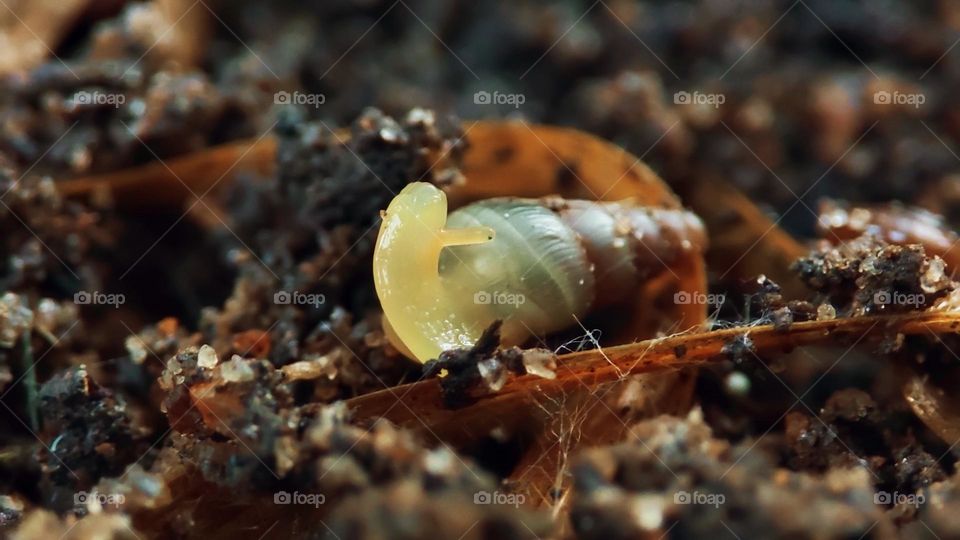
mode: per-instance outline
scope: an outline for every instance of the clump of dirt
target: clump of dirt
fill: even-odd
[[[454,349],[442,352],[440,357],[426,362],[423,367],[423,377],[428,378],[442,375],[440,379],[440,386],[444,403],[447,407],[458,408],[470,404],[479,396],[498,392],[506,383],[509,375],[533,375],[544,378],[551,379],[555,377],[556,363],[556,355],[552,351],[536,348],[522,349],[518,347],[500,348],[500,329],[503,322],[498,320],[491,324],[472,347]]]
[[[754,289],[750,297],[750,303],[751,309],[760,314],[757,320],[764,321],[770,321],[779,330],[784,331],[788,330],[793,322],[800,322],[819,319],[822,312],[811,302],[804,300],[787,299],[783,297],[781,286],[764,275],[760,275],[753,285]]]
[[[855,537],[867,534],[880,538],[892,537],[896,527],[875,502],[870,474],[864,468],[835,468],[821,475],[780,468],[770,460],[764,448],[749,440],[733,448],[726,440],[714,438],[697,409],[686,418],[660,417],[639,423],[631,428],[637,439],[619,445],[587,451],[573,466],[575,488],[571,518],[574,530],[580,538],[635,538],[667,534],[679,538],[702,537],[724,529],[739,537]]]
[[[944,261],[936,256],[928,258],[922,245],[891,245],[871,235],[864,235],[856,239],[836,246],[825,243],[810,256],[797,261],[792,267],[807,285],[831,303],[839,314],[854,316],[892,312],[916,311],[928,307],[955,287],[947,273]]]
[[[207,342],[219,352],[270,360],[275,367],[296,364],[300,374],[292,390],[297,402],[326,402],[384,388],[415,375],[416,366],[385,344],[370,273],[379,210],[411,179],[443,185],[459,179],[457,165],[463,142],[453,122],[439,121],[427,110],[413,110],[400,122],[371,108],[346,130],[334,130],[321,121],[308,121],[300,109],[292,106],[283,110],[275,130],[278,139],[277,174],[270,178],[244,177],[222,197],[232,227],[209,232],[237,273],[232,292],[221,308],[204,309],[199,323],[202,339],[185,333],[176,342],[181,348]],[[146,329],[142,342],[156,343],[156,329]],[[170,340],[161,350],[174,352]]]
[[[553,525],[547,515],[499,502],[477,504],[498,490],[497,481],[444,446],[426,447],[411,433],[382,420],[369,425],[353,425],[345,405],[289,407],[284,396],[282,374],[267,363],[236,358],[213,366],[208,351],[195,351],[174,360],[166,373],[174,387],[170,397],[189,395],[198,411],[193,421],[174,422],[168,447],[158,451],[147,468],[135,465],[120,479],[106,479],[96,487],[100,492],[126,494],[125,512],[133,516],[139,531],[148,534],[172,534],[187,520],[202,519],[202,510],[189,501],[201,493],[211,505],[220,500],[232,500],[234,505],[250,505],[251,516],[238,518],[241,529],[247,523],[263,528],[263,520],[285,518],[276,531],[289,535],[318,526],[328,527],[340,537],[371,538],[419,538],[429,531],[445,535],[474,525],[485,531],[495,531],[507,538],[531,538],[549,533]],[[416,516],[420,520],[405,526],[401,516]],[[178,515],[178,523],[163,519],[162,515]],[[256,381],[268,380],[269,394]],[[249,424],[250,414],[258,416],[259,424]],[[173,404],[168,413],[182,415]],[[378,509],[376,519],[365,510]],[[144,484],[157,487],[144,491]],[[245,412],[245,407],[260,413]]]
[[[474,399],[476,394],[484,394],[498,391],[506,382],[508,373],[522,374],[526,372],[522,366],[522,351],[516,347],[500,349],[500,328],[503,321],[496,321],[484,331],[472,347],[444,351],[439,358],[426,362],[423,367],[423,377],[435,377],[446,371],[445,375],[439,380],[444,402],[449,407],[460,407],[468,404]]]
[[[907,410],[888,410],[881,407],[864,391],[857,389],[846,389],[834,392],[816,417],[805,412],[792,411],[785,418],[785,438],[789,446],[787,459],[791,469],[821,472],[836,467],[866,467],[871,470],[878,489],[893,493],[915,493],[933,483],[947,479],[946,468],[938,462],[938,458],[925,450],[923,444],[911,430],[916,429],[915,420]]]
[[[4,155],[0,152],[0,192],[3,203],[0,207],[0,224],[5,232],[0,243],[0,257],[4,263],[0,271],[0,287],[5,291],[30,292],[35,299],[43,295],[57,299],[71,298],[79,291],[94,291],[102,288],[103,272],[95,263],[96,254],[115,247],[118,223],[87,207],[64,199],[57,191],[52,179],[17,170]]]
[[[122,397],[96,383],[81,365],[58,374],[43,384],[39,392],[40,409],[48,443],[42,462],[50,483],[49,490],[58,490],[70,485],[74,491],[90,489],[102,476],[116,476],[145,449],[137,442],[142,442],[141,437]],[[72,505],[72,493],[66,492],[71,497],[62,499]]]
[[[245,101],[243,97],[218,88],[201,72],[184,73],[146,70],[147,64],[136,65],[134,57],[121,60],[91,60],[71,68],[56,64],[34,73],[13,85],[0,101],[0,119],[7,127],[0,138],[0,149],[25,168],[35,164],[37,172],[77,176],[113,170],[158,159],[165,159],[226,141],[258,134],[253,113],[259,107]]]

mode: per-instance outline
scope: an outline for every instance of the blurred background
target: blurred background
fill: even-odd
[[[277,91],[322,96],[303,101],[305,114],[338,125],[348,123],[370,105],[397,117],[418,106],[465,119],[515,117],[576,127],[606,137],[644,158],[679,191],[713,175],[735,184],[794,233],[811,234],[818,197],[833,196],[859,201],[901,199],[959,218],[958,104],[952,99],[960,74],[960,4],[948,0],[906,1],[730,0],[647,2],[615,0],[549,2],[378,0],[294,2],[159,0],[154,2],[5,0],[0,12],[6,78],[2,95],[0,148],[28,167],[46,152],[38,168],[83,173],[107,170],[154,158],[120,123],[134,126],[155,154],[163,158],[227,140],[256,136],[271,128]],[[118,106],[93,110],[57,105],[57,96],[102,86],[122,87],[129,99]],[[20,68],[40,66],[41,70],[24,77]],[[160,108],[175,108],[179,115],[158,115]],[[38,101],[37,85],[50,92]]]

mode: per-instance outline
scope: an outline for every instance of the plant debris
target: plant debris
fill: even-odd
[[[500,348],[500,327],[503,321],[496,321],[486,329],[476,343],[470,348],[445,351],[438,359],[428,361],[423,368],[423,377],[428,378],[440,376],[440,387],[445,405],[450,408],[462,407],[472,402],[475,394],[480,395],[499,392],[505,385],[510,374],[518,376],[530,374],[549,379],[555,378],[556,374],[555,354],[548,350],[540,349],[522,349],[518,347]]]
[[[852,316],[888,312],[899,312],[924,309],[957,287],[946,271],[946,263],[939,256],[927,257],[922,245],[891,245],[871,235],[865,235],[837,246],[823,245],[817,252],[796,262],[793,268],[811,288],[824,296],[838,312]]]
[[[572,468],[577,489],[571,515],[574,531],[583,538],[636,538],[670,533],[682,537],[695,537],[726,529],[739,537],[811,537],[856,536],[872,533],[879,538],[890,537],[895,529],[894,523],[875,502],[869,473],[862,468],[836,468],[821,476],[781,468],[747,446],[731,446],[725,439],[714,439],[699,410],[693,410],[687,418],[661,417],[643,422],[632,429],[635,439],[613,447],[588,451]]]

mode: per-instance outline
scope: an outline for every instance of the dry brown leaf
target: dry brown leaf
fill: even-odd
[[[732,328],[707,332],[683,334],[601,349],[561,355],[558,360],[557,378],[548,380],[529,375],[512,378],[500,392],[480,398],[469,406],[453,410],[444,407],[437,379],[422,381],[356,397],[347,402],[358,420],[382,417],[415,430],[422,430],[450,443],[463,444],[496,428],[503,428],[519,417],[518,411],[538,409],[536,400],[576,390],[584,385],[592,388],[621,379],[625,375],[673,370],[701,366],[724,359],[723,346],[742,335],[748,335],[759,357],[774,356],[802,346],[872,343],[897,335],[936,335],[957,333],[960,328],[960,312],[913,312],[908,314],[849,318],[795,323],[786,331],[776,329],[773,325]]]
[[[960,238],[940,216],[921,208],[904,206],[899,204],[863,205],[847,206],[831,200],[825,200],[820,203],[819,211],[818,230],[826,240],[836,243],[854,239],[869,230],[891,244],[922,244],[928,256],[940,256],[952,270],[960,267]]]
[[[468,180],[465,184],[451,188],[449,195],[455,204],[497,196],[539,197],[548,194],[559,194],[567,198],[613,201],[631,199],[638,205],[672,208],[680,208],[679,200],[657,174],[637,157],[617,146],[592,135],[574,129],[516,122],[479,121],[464,125],[468,147],[461,170]]]
[[[266,175],[273,172],[276,141],[268,136],[258,141],[240,141],[206,149],[202,151],[111,173],[71,179],[58,182],[57,186],[65,196],[77,198],[91,197],[100,192],[108,192],[122,206],[133,209],[177,209],[194,198],[191,192],[200,197],[210,189],[229,182],[233,175],[241,171],[255,171]]]
[[[807,254],[807,249],[782,229],[743,194],[731,185],[718,177],[702,178],[695,188],[689,191],[687,202],[706,224],[711,241],[707,254],[708,265],[716,274],[736,288],[742,281],[751,280],[762,274],[779,284],[787,298],[804,298],[807,292],[806,287],[789,268],[796,259]]]

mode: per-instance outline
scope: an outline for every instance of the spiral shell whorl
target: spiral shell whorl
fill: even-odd
[[[584,317],[594,300],[594,281],[591,263],[577,235],[556,213],[533,200],[499,198],[474,203],[449,214],[447,225],[452,228],[486,226],[496,231],[496,241],[480,245],[449,247],[441,254],[440,271],[443,279],[477,304],[485,307],[483,318],[489,321],[502,319],[504,324],[501,330],[504,342],[520,343],[532,334],[546,334],[566,327],[574,322],[574,317]]]

